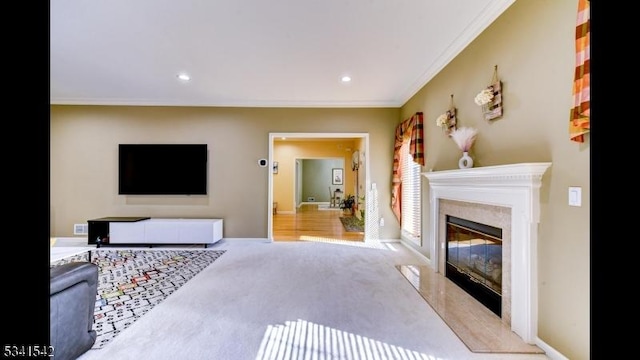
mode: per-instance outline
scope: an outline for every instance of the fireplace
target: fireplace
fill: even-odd
[[[502,302],[502,229],[492,226],[448,215],[446,219],[445,276],[455,283],[497,315],[501,317]]]
[[[501,269],[501,298],[500,320],[527,343],[534,343],[537,336],[537,305],[538,301],[537,282],[537,253],[538,227],[540,216],[542,177],[552,163],[542,162],[540,163],[525,163],[428,172],[421,173],[429,180],[429,213],[430,223],[428,235],[429,258],[433,269],[444,276],[447,268],[446,257],[448,250],[446,240],[447,216],[454,217],[502,229],[502,236],[486,236],[493,241],[493,237],[500,238],[502,258]]]

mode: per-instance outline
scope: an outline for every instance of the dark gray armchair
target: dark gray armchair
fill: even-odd
[[[88,262],[72,262],[50,268],[50,343],[53,347],[55,360],[75,359],[92,347],[96,339],[96,332],[92,329],[97,292],[98,278],[98,266]]]

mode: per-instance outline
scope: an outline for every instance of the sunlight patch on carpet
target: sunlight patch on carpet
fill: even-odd
[[[179,288],[222,255],[226,250],[120,250],[97,249],[91,251],[91,262],[99,266],[98,291],[96,297],[93,328],[97,333],[96,341],[92,349],[100,349],[117,335]],[[89,261],[89,252],[85,252],[56,262],[50,266],[55,266],[74,261]]]
[[[318,206],[318,210],[321,211],[343,211],[341,208],[337,207],[331,207],[327,204],[319,204]]]
[[[256,360],[286,359],[418,359],[442,360],[442,358],[432,355],[417,352],[376,340],[370,339],[364,336],[343,331],[299,319],[295,321],[286,321],[284,325],[269,325],[262,340]]]

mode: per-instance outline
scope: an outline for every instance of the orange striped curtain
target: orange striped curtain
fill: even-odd
[[[571,113],[569,126],[570,140],[577,142],[584,143],[584,135],[590,132],[590,0],[578,0],[578,9],[575,36],[576,56],[576,63],[573,87],[573,106]]]
[[[423,129],[423,112],[418,112],[409,119],[402,122],[396,127],[394,149],[393,164],[391,201],[392,211],[400,223],[401,219],[401,194],[402,184],[401,159],[400,150],[406,139],[410,141],[409,150],[414,162],[424,166],[425,164],[424,154]]]

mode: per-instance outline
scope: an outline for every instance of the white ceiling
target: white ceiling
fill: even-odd
[[[127,0],[92,1],[80,0],[57,0],[50,3],[50,104],[214,106],[269,107],[400,107],[516,0]],[[187,72],[193,79],[186,83],[176,79],[179,72]],[[347,85],[340,82],[342,75],[350,75],[354,80]]]

